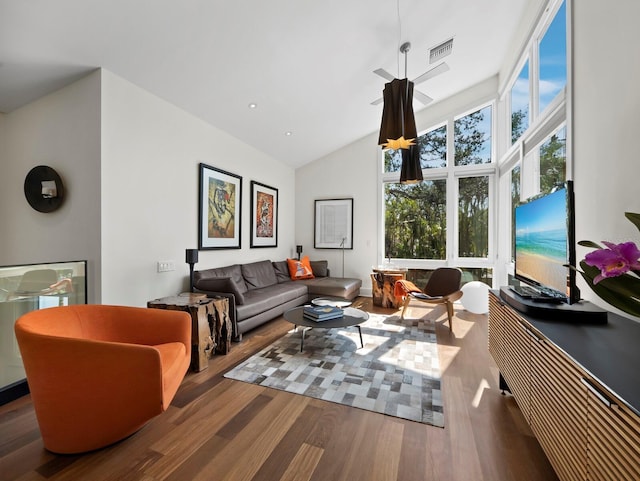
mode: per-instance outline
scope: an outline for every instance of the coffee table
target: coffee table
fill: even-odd
[[[344,315],[340,318],[321,321],[317,321],[304,317],[303,312],[304,307],[298,307],[293,309],[286,311],[283,316],[287,321],[295,325],[296,327],[301,326],[303,327],[301,335],[301,346],[300,350],[302,353],[304,346],[304,339],[305,331],[304,327],[309,328],[325,328],[323,329],[340,328],[355,326],[358,328],[362,348],[363,342],[361,329],[359,325],[369,319],[369,313],[358,309],[348,307],[344,309]]]

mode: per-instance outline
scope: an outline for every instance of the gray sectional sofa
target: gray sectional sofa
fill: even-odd
[[[336,297],[352,300],[359,295],[362,280],[352,278],[337,278],[329,276],[328,261],[311,261],[311,266],[315,277],[311,279],[294,280],[290,278],[287,261],[274,262],[267,260],[244,264],[236,264],[223,267],[194,271],[194,291],[205,293],[210,297],[221,296],[229,298],[229,313],[233,327],[233,338],[237,341],[241,340],[242,334],[282,314],[287,310],[308,302],[317,297]]]

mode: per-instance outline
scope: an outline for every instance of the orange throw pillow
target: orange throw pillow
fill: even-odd
[[[313,272],[310,263],[308,256],[304,256],[301,260],[291,259],[287,259],[290,276],[292,280],[307,279],[314,278]]]

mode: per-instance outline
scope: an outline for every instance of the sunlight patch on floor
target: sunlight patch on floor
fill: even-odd
[[[464,338],[467,334],[474,326],[474,322],[464,319],[458,316],[459,312],[456,312],[453,319],[453,325],[454,329],[453,330],[456,338]]]
[[[459,352],[461,348],[457,346],[438,344],[438,349],[440,364],[441,373],[443,374],[453,362]]]
[[[483,378],[480,382],[473,399],[472,402],[472,407],[477,408],[480,404],[483,394],[485,390],[490,388],[490,386],[487,380]]]

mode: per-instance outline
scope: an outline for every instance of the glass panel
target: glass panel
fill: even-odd
[[[446,179],[404,185],[399,183],[389,183],[384,185],[385,209],[385,257],[412,259],[445,259],[446,255]]]
[[[520,200],[521,178],[520,165],[516,165],[512,170],[511,175],[511,260],[514,261],[515,243],[515,206],[519,204]]]
[[[511,90],[511,135],[512,143],[515,143],[529,126],[529,107],[530,103],[529,82],[529,63],[527,61],[520,72]]]
[[[461,268],[462,272],[461,285],[465,284],[472,281],[478,281],[483,282],[490,287],[492,286],[493,270],[492,268]],[[422,289],[425,287],[430,277],[434,270],[424,269],[408,269],[406,276],[406,278],[412,282],[418,287]]]
[[[447,148],[446,144],[447,136],[447,129],[445,125],[426,133],[418,138],[418,144],[420,147],[421,165],[422,169],[433,168],[447,167],[446,152]]]
[[[566,179],[566,128],[564,127],[557,132],[549,137],[540,147],[540,193],[550,193],[556,185],[563,183]]]
[[[490,163],[492,159],[491,154],[491,105],[482,109],[460,118],[454,122],[455,166],[465,165]]]
[[[421,165],[422,169],[446,167],[447,163],[446,158],[446,150],[447,130],[446,125],[430,131],[418,137],[417,141],[420,151]],[[400,150],[386,150],[384,153],[384,172],[399,172],[401,168],[402,159]]]
[[[539,83],[539,111],[542,113],[549,104],[566,85],[567,77],[567,56],[566,33],[566,6],[564,1],[560,8],[540,42],[539,47],[540,76]]]
[[[488,222],[489,176],[463,178],[459,179],[459,202],[458,217],[459,239],[459,257],[488,257]]]
[[[461,268],[462,272],[462,277],[461,284],[463,285],[468,282],[479,281],[487,284],[491,289],[493,280],[493,268]]]
[[[399,172],[401,168],[402,158],[401,154],[401,150],[388,149],[383,152],[384,154],[384,172]]]
[[[0,343],[0,390],[25,379],[25,372],[13,328],[15,321],[22,315],[34,310],[57,306],[86,303],[86,261],[0,267],[0,339],[4,342]]]

